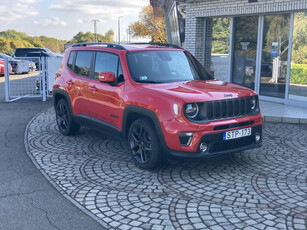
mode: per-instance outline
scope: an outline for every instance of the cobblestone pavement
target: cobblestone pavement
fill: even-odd
[[[98,220],[104,227],[119,229],[249,229],[307,229],[307,126],[272,123],[266,123],[264,131],[264,146],[260,149],[249,150],[226,157],[222,157],[206,160],[188,160],[163,167],[158,170],[146,171],[136,168],[130,158],[126,143],[102,135],[88,129],[83,128],[77,136],[67,137],[60,134],[56,126],[54,113],[52,108],[39,114],[29,123],[25,138],[26,147],[29,155],[52,183],[80,207]]]

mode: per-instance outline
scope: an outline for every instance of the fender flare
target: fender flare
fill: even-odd
[[[160,122],[157,116],[154,111],[137,106],[131,105],[129,105],[125,107],[123,115],[122,127],[122,131],[123,137],[127,139],[127,134],[128,132],[127,127],[127,123],[128,115],[132,113],[136,113],[140,115],[148,118],[152,121],[162,148],[163,148],[164,151],[168,151],[167,145],[165,140],[163,132],[161,127]]]
[[[56,95],[61,95],[65,97],[69,105],[69,108],[72,115],[74,115],[72,110],[71,101],[68,93],[64,90],[59,88],[55,88],[54,90],[53,88],[53,105],[55,110],[56,108]]]

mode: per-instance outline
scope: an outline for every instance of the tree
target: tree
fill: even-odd
[[[129,29],[132,34],[133,37],[139,37],[150,36],[152,42],[158,42],[162,43],[167,42],[167,37],[166,30],[165,21],[163,17],[155,17],[153,13],[153,9],[151,5],[146,6],[141,12],[139,16],[139,21],[132,23],[129,25]]]
[[[82,33],[84,32],[79,32],[78,34],[74,36],[72,42],[75,43],[93,42],[95,41],[95,37],[94,34],[93,34],[90,32]]]
[[[307,18],[305,14],[306,13],[296,13],[295,16],[294,26],[293,37],[293,42],[292,61],[293,63],[302,64],[307,64]]]
[[[230,19],[225,17],[224,18],[220,17],[222,18],[213,18],[213,22],[212,43],[212,53],[226,54],[229,53],[229,46],[230,26]]]
[[[110,30],[106,32],[105,35],[98,34],[97,37],[98,42],[101,42],[114,43],[113,36],[114,38],[114,31],[112,30]]]
[[[8,40],[9,39],[3,38],[5,37],[0,37],[0,52],[3,53],[8,53],[10,49],[10,44]]]
[[[90,42],[94,42],[95,40],[95,36],[93,33],[89,32],[83,33],[84,32],[79,32],[78,34],[74,36],[72,40],[69,42],[74,43],[79,43]],[[105,35],[97,34],[97,38],[98,42],[105,42],[114,43],[113,36],[114,38],[114,34],[113,30],[110,30],[106,32]]]

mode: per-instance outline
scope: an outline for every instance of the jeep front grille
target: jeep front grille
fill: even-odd
[[[204,106],[203,107],[203,112],[207,120],[218,120],[227,118],[231,118],[250,115],[256,113],[254,112],[256,111],[251,109],[251,101],[252,97],[241,97],[243,98],[238,98],[223,100],[205,102]]]

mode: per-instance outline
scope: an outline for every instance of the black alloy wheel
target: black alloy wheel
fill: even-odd
[[[75,134],[79,131],[80,127],[81,126],[74,121],[73,121],[69,106],[66,100],[66,99],[63,98],[59,100],[56,106],[56,121],[60,132],[64,135],[71,135]]]
[[[155,130],[153,126],[149,120],[144,118],[140,118],[133,122],[129,130],[128,138],[128,142],[130,149],[132,157],[136,165],[142,168],[148,169],[152,169],[157,167],[161,163],[162,157],[162,151]]]

